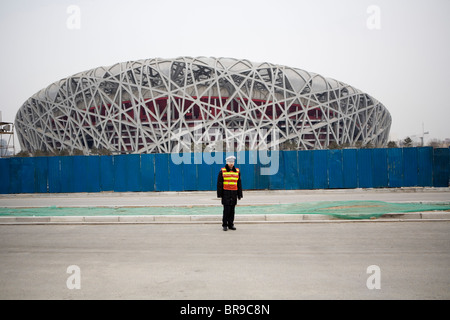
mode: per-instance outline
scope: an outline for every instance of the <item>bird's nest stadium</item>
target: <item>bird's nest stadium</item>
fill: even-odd
[[[373,97],[347,84],[296,68],[266,63],[258,63],[231,58],[182,57],[174,59],[151,59],[125,62],[106,67],[100,67],[73,75],[54,83],[30,97],[16,113],[15,127],[22,149],[30,152],[43,151],[80,150],[85,154],[90,154],[93,149],[105,149],[114,154],[127,153],[168,153],[180,150],[180,146],[193,150],[192,145],[203,145],[202,150],[220,143],[231,144],[236,151],[261,147],[260,140],[266,142],[270,132],[277,131],[276,140],[272,138],[272,145],[287,144],[297,150],[329,148],[330,144],[352,146],[358,144],[386,145],[391,124],[391,117],[387,109]]]

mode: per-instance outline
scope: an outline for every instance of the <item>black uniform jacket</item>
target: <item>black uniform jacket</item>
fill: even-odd
[[[224,190],[223,187],[223,180],[222,169],[219,173],[217,181],[217,197],[222,198],[222,205],[235,205],[237,204],[237,200],[243,198],[242,189],[241,176],[239,171],[239,177],[237,183],[238,190]],[[236,168],[234,166],[231,170],[227,164],[225,167],[227,171],[232,171],[236,172]]]

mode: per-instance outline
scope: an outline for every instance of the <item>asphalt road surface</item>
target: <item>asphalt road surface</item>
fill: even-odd
[[[0,299],[450,299],[450,222],[383,222],[364,222],[337,222],[274,224],[238,224],[236,231],[222,232],[220,224],[160,224],[70,225],[0,225]]]

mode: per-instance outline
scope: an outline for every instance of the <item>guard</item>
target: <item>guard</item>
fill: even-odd
[[[237,230],[234,226],[235,206],[237,204],[237,200],[243,198],[242,189],[241,178],[239,169],[233,166],[237,157],[231,156],[226,158],[226,165],[219,173],[217,181],[217,194],[218,198],[222,198],[222,205],[224,206],[222,223],[223,231],[232,230]]]

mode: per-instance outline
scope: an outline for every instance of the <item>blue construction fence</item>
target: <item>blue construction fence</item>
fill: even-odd
[[[236,165],[241,170],[242,182],[244,190],[273,189],[383,188],[412,187],[448,187],[450,171],[450,148],[441,148],[424,147],[418,148],[349,149],[339,150],[275,151],[266,154],[265,158],[252,151],[235,152],[238,158]],[[31,193],[59,193],[112,191],[125,192],[215,190],[219,171],[224,165],[226,153],[214,154],[190,153],[177,155],[185,160],[180,164],[175,163],[171,154],[139,154],[104,156],[71,156],[22,158],[18,157],[0,159],[0,194]],[[212,154],[215,158],[215,163],[211,164]]]

